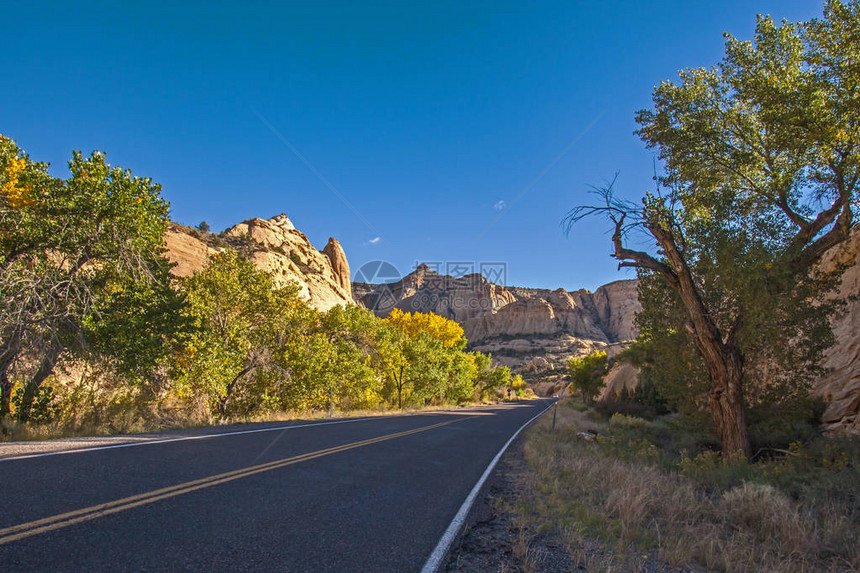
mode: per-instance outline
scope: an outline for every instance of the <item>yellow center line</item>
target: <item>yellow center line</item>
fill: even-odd
[[[101,504],[0,529],[0,545],[112,514],[231,481],[329,455],[430,430],[472,418],[468,416],[414,429],[333,447],[206,477]]]

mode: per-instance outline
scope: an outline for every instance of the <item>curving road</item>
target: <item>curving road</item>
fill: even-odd
[[[276,423],[215,429],[192,436],[79,451],[0,459],[0,481],[4,493],[0,505],[0,561],[3,571],[210,571],[405,572],[420,571],[487,466],[516,431],[550,404],[536,399],[489,407],[412,415],[310,423]]]

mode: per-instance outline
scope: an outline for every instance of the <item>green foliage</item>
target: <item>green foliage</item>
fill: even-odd
[[[279,366],[290,375],[278,392],[283,407],[301,410],[312,409],[326,409],[332,406],[344,410],[379,406],[383,389],[383,379],[376,369],[377,333],[380,323],[369,311],[356,307],[345,308],[336,306],[325,313],[318,313],[307,307],[303,308],[304,317],[301,325],[293,330],[291,337],[280,349]]]
[[[88,346],[88,355],[95,359],[110,362],[116,372],[129,377],[133,381],[141,383],[151,382],[156,368],[162,365],[182,347],[190,334],[192,324],[184,310],[185,299],[171,287],[169,281],[167,260],[161,259],[153,263],[153,268],[159,275],[159,281],[137,281],[126,278],[113,281],[105,287],[103,294],[94,304],[93,310],[81,320]]]
[[[298,289],[294,286],[275,288],[271,276],[257,269],[251,262],[243,260],[234,251],[225,251],[214,256],[210,265],[186,280],[183,286],[188,302],[188,316],[197,328],[179,360],[179,379],[187,392],[206,396],[214,413],[224,420],[231,412],[233,394],[250,391],[249,386],[258,387],[264,383],[267,375],[276,376],[273,355],[290,336],[296,323],[302,320],[302,306],[297,297]]]
[[[608,368],[608,360],[606,352],[599,351],[581,358],[571,358],[567,361],[568,373],[571,383],[571,388],[581,394],[584,403],[591,404],[604,386],[604,378]]]
[[[26,422],[42,383],[64,356],[97,351],[103,347],[95,339],[91,347],[87,336],[94,333],[86,326],[102,320],[109,321],[116,307],[105,300],[112,297],[117,289],[137,283],[140,290],[164,288],[167,274],[160,258],[169,205],[160,197],[160,187],[147,178],[133,177],[130,171],[108,164],[103,153],[93,152],[88,158],[75,151],[69,164],[70,177],[64,181],[47,175],[47,164],[34,163],[9,139],[0,135],[0,268],[0,300],[4,308],[0,323],[0,416],[8,414],[13,371],[25,379],[25,390],[17,417]],[[134,353],[134,348],[125,348],[126,358]],[[111,350],[117,350],[120,338]]]
[[[20,411],[22,406],[30,409],[28,421],[37,424],[46,424],[51,422],[56,418],[58,411],[53,388],[48,385],[42,385],[35,392],[33,397],[26,398],[26,390],[24,386],[19,385],[14,390],[12,396],[12,414]],[[25,400],[29,400],[30,404],[24,404]]]
[[[517,397],[523,397],[528,386],[520,374],[517,374],[512,377],[509,388]]]
[[[768,443],[775,445],[806,437],[817,422],[815,417],[821,413],[820,406],[809,398],[808,391],[812,378],[820,374],[817,364],[823,350],[834,342],[826,319],[830,314],[827,305],[816,305],[812,297],[806,301],[783,302],[781,311],[773,310],[771,323],[759,322],[753,332],[745,331],[739,342],[746,358],[744,374],[745,406],[753,445]],[[708,407],[709,378],[699,352],[685,330],[687,320],[675,293],[655,274],[642,274],[639,283],[639,298],[643,308],[635,319],[641,334],[635,343],[617,358],[641,367],[641,380],[654,385],[659,412],[659,403],[664,401],[670,410],[679,412],[703,431],[712,427]],[[759,292],[749,292],[736,298],[739,304],[750,306],[770,306],[778,298]]]
[[[685,329],[686,314],[675,292],[667,288],[660,277],[653,275],[640,275],[638,294],[642,307],[635,320],[641,334],[633,344],[616,358],[620,361],[626,361],[640,368],[640,377],[653,383],[659,395],[668,402],[670,409],[689,415],[705,411],[707,407],[708,376],[697,350]]]
[[[512,391],[523,390],[525,386],[521,376],[518,381],[513,379],[511,373],[510,368],[505,366],[494,367],[492,363],[492,355],[485,354],[478,352],[471,353],[476,369],[474,378],[475,392],[478,398],[483,398],[492,396],[505,388],[510,388]]]

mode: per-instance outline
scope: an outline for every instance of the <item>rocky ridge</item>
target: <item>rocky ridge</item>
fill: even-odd
[[[637,335],[633,319],[639,308],[635,280],[617,281],[600,287],[593,293],[583,289],[575,291],[521,288],[493,284],[479,274],[470,274],[459,277],[439,274],[424,265],[419,265],[414,271],[396,283],[378,284],[353,283],[355,300],[380,316],[386,316],[393,307],[410,312],[432,312],[461,323],[472,349],[492,353],[497,362],[510,366],[531,381],[560,378],[563,374],[564,362],[569,356],[580,356],[599,350],[615,353]]]
[[[293,281],[300,287],[300,296],[316,308],[325,311],[336,305],[353,304],[349,265],[340,243],[332,237],[321,252],[313,247],[307,237],[296,229],[285,213],[267,220],[256,218],[237,224],[220,234],[208,233],[173,223],[169,225],[165,238],[167,258],[176,265],[171,272],[178,277],[186,277],[207,265],[212,255],[225,249],[235,249],[244,253],[257,267],[270,273],[279,287]]]

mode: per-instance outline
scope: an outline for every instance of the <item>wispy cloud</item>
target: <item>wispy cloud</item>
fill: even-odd
[[[493,209],[501,211],[502,210],[507,206],[507,204],[504,200],[500,200],[495,204],[493,205]]]
[[[381,240],[381,237],[379,236],[374,237],[374,238],[367,241],[366,244],[374,245],[378,244]]]

